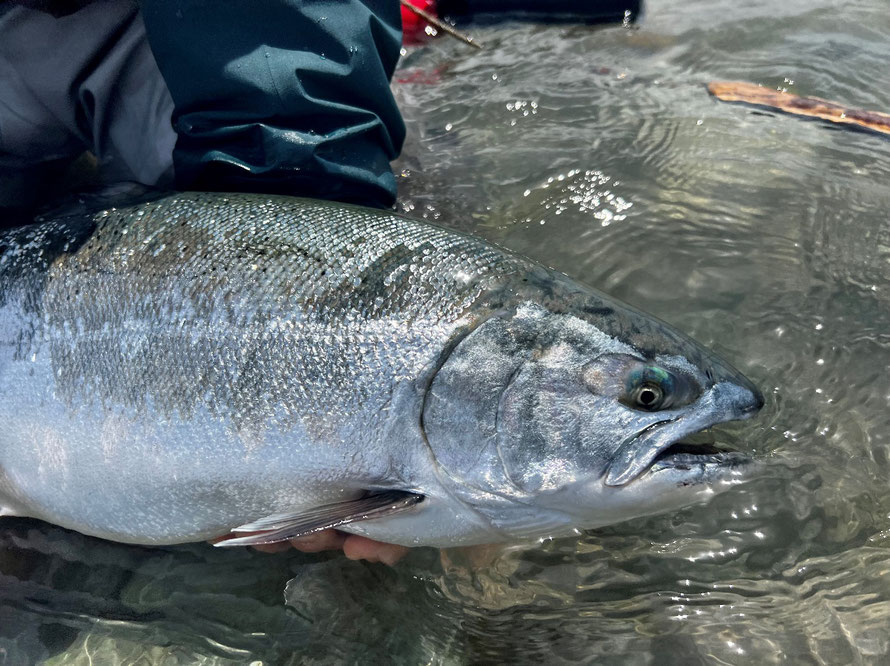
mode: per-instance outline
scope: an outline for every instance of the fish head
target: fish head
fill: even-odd
[[[699,433],[718,423],[751,417],[764,405],[761,392],[732,366],[663,322],[586,289],[562,299],[559,307],[529,300],[510,312],[488,319],[457,345],[434,379],[425,411],[427,436],[437,460],[451,479],[457,495],[490,521],[494,529],[510,537],[558,535],[574,528],[592,528],[688,505],[745,479],[753,463],[747,455],[712,443],[702,443]]]

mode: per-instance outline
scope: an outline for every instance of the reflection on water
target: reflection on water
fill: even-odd
[[[890,248],[890,141],[713,101],[704,89],[710,79],[743,79],[878,110],[890,110],[890,20],[885,0],[759,2],[652,0],[638,30],[568,26],[501,26],[476,30],[488,49],[478,53],[446,40],[408,55],[397,90],[412,132],[401,163],[402,210],[498,241],[614,294],[679,326],[733,361],[770,396],[760,419],[728,427],[728,436],[769,462],[763,476],[703,505],[566,539],[496,551],[417,551],[394,570],[323,555],[266,555],[196,546],[150,550],[105,543],[31,521],[9,521],[0,532],[0,660],[9,663],[325,663],[382,661],[445,664],[500,662],[585,663],[863,663],[890,661]]]

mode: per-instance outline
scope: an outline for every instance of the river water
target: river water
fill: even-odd
[[[711,80],[742,80],[890,112],[890,13],[885,0],[651,0],[636,28],[506,25],[470,29],[488,48],[478,53],[450,39],[411,51],[403,60],[395,85],[410,131],[400,163],[401,210],[495,240],[654,313],[721,353],[761,386],[768,399],[760,418],[722,431],[766,463],[763,475],[705,504],[564,539],[497,550],[415,550],[395,568],[347,561],[343,556],[220,551],[204,545],[149,550],[104,542],[31,521],[8,521],[0,532],[0,663],[98,664],[393,663],[849,664],[890,662],[890,154],[888,139],[716,101],[705,92]]]

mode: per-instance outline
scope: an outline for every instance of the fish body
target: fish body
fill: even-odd
[[[302,516],[337,515],[338,507],[392,490],[423,501],[326,524],[391,543],[446,546],[561,534],[680,506],[738,478],[748,458],[726,451],[664,453],[682,437],[718,422],[749,416],[763,404],[758,390],[736,371],[669,326],[522,257],[466,235],[378,210],[284,197],[188,193],[97,213],[61,217],[6,232],[0,238],[0,501],[3,513],[35,517],[98,537],[139,544],[170,544],[214,538],[244,526],[277,527]]]

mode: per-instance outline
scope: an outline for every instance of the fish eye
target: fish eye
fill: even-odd
[[[647,383],[636,388],[631,398],[637,407],[648,410],[655,410],[659,408],[664,400],[664,393],[660,387],[651,383]]]
[[[676,398],[676,388],[679,382],[675,376],[661,367],[653,365],[638,365],[631,370],[626,378],[625,393],[622,402],[635,409],[647,411],[655,411],[671,406]]]
[[[702,386],[696,378],[681,370],[669,370],[653,360],[646,361],[638,357],[622,354],[604,354],[587,363],[582,370],[582,380],[587,389],[594,394],[612,397],[631,409],[648,412],[681,407],[695,401],[702,394]]]

